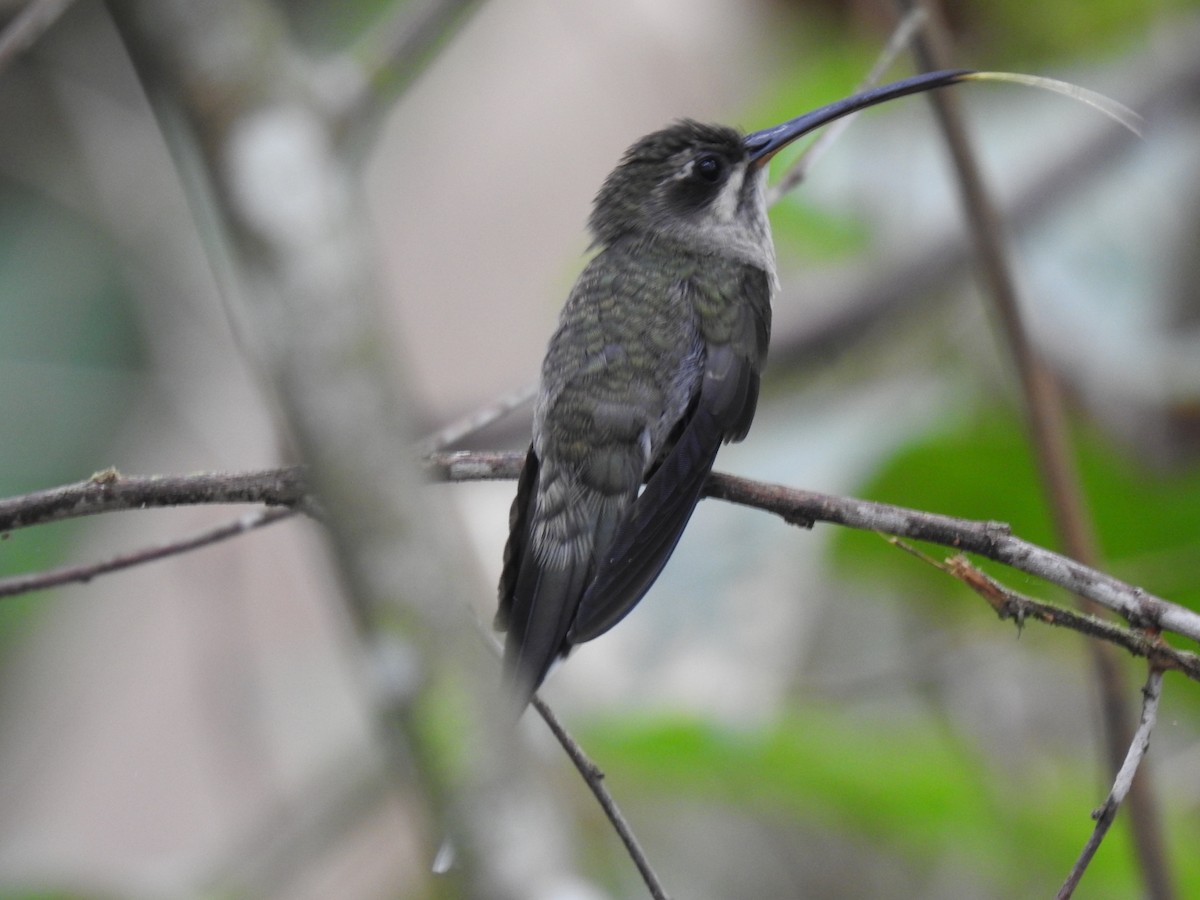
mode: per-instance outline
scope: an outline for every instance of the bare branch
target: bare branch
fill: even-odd
[[[396,4],[397,10],[389,20],[372,29],[354,54],[358,61],[362,81],[366,89],[352,98],[353,104],[342,114],[351,130],[359,133],[371,131],[394,98],[415,78],[430,60],[443,41],[459,27],[479,4],[478,0],[427,0],[420,4]]]
[[[1005,523],[969,520],[853,498],[840,497],[713,472],[706,488],[706,496],[777,514],[790,523],[805,526],[823,522],[939,544],[985,557],[1092,599],[1140,627],[1156,627],[1200,642],[1200,614],[1013,535]],[[0,500],[0,531],[114,510],[197,504],[255,502],[304,508],[311,502],[301,466],[242,473],[204,473],[186,476],[127,477],[108,471],[76,484]],[[426,456],[425,471],[433,480],[455,482],[516,479],[525,457],[522,451],[459,451]]]
[[[707,487],[707,495],[774,512],[795,525],[822,521],[935,543],[992,559],[1086,597],[1120,614],[1137,627],[1148,626],[1173,631],[1200,643],[1200,614],[1155,596],[1072,559],[1013,536],[1005,523],[974,521],[850,498],[842,498],[751,481],[732,476],[714,474]]]
[[[713,472],[707,484],[704,495],[777,514],[790,523],[808,527],[819,521],[940,544],[991,559],[1089,598],[1126,618],[1137,627],[1151,627],[1174,632],[1200,643],[1200,615],[1065,556],[1016,537],[1005,523],[969,520],[853,498],[844,498]],[[518,452],[454,453],[434,455],[426,460],[427,471],[438,480],[458,481],[516,478],[524,455]]]
[[[242,473],[205,473],[200,475],[135,477],[123,476],[114,469],[104,470],[81,482],[0,500],[0,532],[106,512],[162,507],[222,503],[263,503],[274,506],[294,506],[306,502],[306,487],[303,472],[299,466]]]
[[[247,513],[233,522],[201,531],[189,537],[154,545],[91,564],[66,566],[32,574],[0,578],[0,598],[16,596],[72,583],[87,583],[95,577],[201,548],[295,516],[297,510],[276,508]]]
[[[790,523],[808,527],[820,521],[937,543],[985,556],[1093,599],[1123,614],[1138,627],[1163,628],[1200,640],[1200,616],[1064,557],[1014,537],[1003,523],[966,520],[850,498],[842,498],[712,473],[705,495],[777,514]],[[170,477],[126,478],[109,469],[81,483],[0,501],[0,512],[9,528],[114,510],[185,504],[248,502],[287,504],[290,508],[265,510],[188,538],[96,563],[0,581],[0,597],[70,582],[84,582],[97,575],[194,549],[294,515],[308,501],[301,467],[247,473],[217,473]],[[1156,674],[1170,668],[1200,681],[1200,655],[1175,649],[1153,635],[1121,627],[1092,616],[1064,609],[1015,593],[978,570],[959,554],[942,565],[901,542],[896,543],[959,579],[985,598],[999,615],[1021,624],[1031,618],[1116,644],[1150,660]],[[592,791],[655,897],[667,896],[630,828],[603,784],[603,776],[544,703],[537,699],[534,704]],[[524,456],[518,452],[440,453],[426,459],[426,472],[445,482],[515,478]],[[1124,776],[1115,785],[1092,842],[1097,846],[1129,787]],[[1123,772],[1140,762],[1155,707],[1151,705],[1128,756]]]
[[[964,583],[987,602],[1002,620],[1011,619],[1021,629],[1026,621],[1038,621],[1051,626],[1066,628],[1122,647],[1133,655],[1145,658],[1157,669],[1180,671],[1193,680],[1200,681],[1200,655],[1177,649],[1165,643],[1158,634],[1124,627],[1110,621],[1038,600],[1016,592],[987,575],[960,554],[940,562],[900,539],[888,537],[889,542]]]
[[[667,900],[667,894],[627,821],[604,783],[604,774],[563,726],[549,706],[536,693],[530,702],[545,722],[568,756],[592,793],[627,850],[654,900]]]
[[[38,40],[70,6],[74,0],[30,0],[13,18],[0,34],[0,72],[5,71],[18,57]]]
[[[1074,891],[1111,825],[1121,804],[1130,791],[1141,764],[1148,750],[1150,738],[1156,723],[1162,688],[1163,672],[1157,668],[1152,667],[1143,690],[1143,703],[1139,725],[1131,740],[1126,756],[1114,780],[1113,786],[1104,803],[1092,814],[1097,823],[1079,857],[1056,896],[1056,900],[1066,900],[1073,896]]]
[[[803,182],[808,172],[860,113],[852,113],[828,124],[805,149],[784,174],[767,192],[767,204],[773,205]],[[855,94],[876,84],[901,52],[905,50],[916,32],[923,26],[926,16],[925,10],[915,6],[905,14],[895,28],[889,40],[865,78],[855,87]]]
[[[1067,554],[1090,563],[1095,559],[1095,541],[1090,528],[1078,476],[1071,459],[1060,390],[1057,381],[1034,346],[1022,316],[1015,280],[1008,256],[1000,213],[989,192],[964,124],[959,98],[951,92],[937,90],[928,94],[951,156],[965,216],[973,239],[981,280],[1001,323],[1003,336],[1021,382],[1033,445],[1042,476],[1050,510]],[[913,51],[921,68],[929,71],[950,65],[944,30],[936,16],[930,15],[924,32],[915,39]],[[900,0],[900,8],[908,10],[918,5],[916,0]]]
[[[502,418],[511,412],[532,401],[538,390],[538,384],[533,382],[499,396],[489,403],[459,419],[446,425],[433,434],[425,438],[418,444],[417,451],[422,456],[441,450],[468,437]]]

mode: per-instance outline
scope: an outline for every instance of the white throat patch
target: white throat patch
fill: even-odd
[[[717,221],[723,224],[728,224],[732,223],[737,213],[746,171],[744,167],[738,166],[733,169],[718,195],[711,205],[712,212]]]

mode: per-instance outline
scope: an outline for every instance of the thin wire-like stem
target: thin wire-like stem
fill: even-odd
[[[73,0],[30,0],[25,5],[0,32],[0,73],[7,69],[17,58],[37,41],[61,16],[72,4]]]
[[[532,401],[538,390],[538,384],[534,382],[504,393],[485,405],[458,419],[444,426],[418,443],[417,452],[423,456],[459,442],[483,429],[524,405]]]
[[[576,768],[624,845],[654,900],[668,900],[668,896],[644,851],[612,795],[604,783],[604,774],[563,726],[549,706],[535,694],[531,702]]]
[[[1113,785],[1105,801],[1093,814],[1096,824],[1082,851],[1056,896],[1056,900],[1069,900],[1109,829],[1121,804],[1132,789],[1137,774],[1148,749],[1151,736],[1156,723],[1162,688],[1163,672],[1152,667],[1143,690],[1142,711],[1138,727],[1132,737],[1124,760],[1114,779]]]
[[[285,508],[274,508],[248,513],[231,522],[201,531],[188,537],[164,542],[112,557],[95,563],[65,566],[30,574],[0,578],[0,598],[12,597],[73,583],[86,584],[96,577],[199,549],[295,516],[297,511]]]
[[[1088,637],[1103,640],[1125,649],[1133,655],[1145,658],[1157,669],[1179,671],[1200,683],[1200,655],[1171,647],[1158,636],[1141,629],[1127,628],[1108,620],[1026,596],[1002,584],[973,565],[961,553],[940,562],[899,538],[887,537],[888,542],[962,582],[988,603],[1001,619],[1014,621],[1019,629],[1031,621],[1075,631]]]
[[[860,113],[851,113],[831,123],[820,131],[774,185],[767,190],[767,203],[770,207],[803,182],[808,172],[831,147]],[[922,8],[914,7],[903,16],[866,77],[859,83],[853,93],[857,93],[875,85],[905,49],[924,23],[926,14]]]
[[[480,4],[478,0],[425,0],[419,3],[392,4],[397,8],[390,18],[373,28],[352,54],[363,90],[352,93],[340,116],[343,131],[362,152],[369,148],[371,138],[394,100],[408,87],[435,56],[437,51]],[[342,74],[334,69],[333,78],[340,79]]]

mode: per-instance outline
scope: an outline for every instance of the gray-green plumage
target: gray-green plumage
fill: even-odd
[[[497,624],[507,630],[506,671],[522,708],[556,658],[609,629],[639,601],[663,567],[694,508],[720,444],[745,436],[753,416],[769,337],[771,298],[775,281],[773,249],[765,213],[762,168],[751,167],[742,136],[733,129],[682,122],[635,143],[599,193],[590,225],[600,250],[576,281],[546,355],[534,423],[534,437],[513,508]]]

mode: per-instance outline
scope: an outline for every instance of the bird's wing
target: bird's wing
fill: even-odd
[[[555,661],[563,652],[565,635],[575,611],[577,599],[582,595],[593,566],[590,557],[565,555],[557,564],[549,565],[534,551],[532,534],[541,466],[535,448],[531,445],[519,479],[517,493],[510,510],[510,530],[499,587],[499,605],[494,624],[496,629],[507,632],[504,658],[507,693],[517,714],[523,710]]]
[[[539,462],[534,448],[530,446],[518,479],[517,492],[510,508],[509,525],[509,537],[504,550],[503,565],[498,589],[499,604],[493,625],[496,631],[509,631],[509,620],[512,614],[514,593],[523,557],[529,542],[531,502],[537,481]]]
[[[628,512],[582,598],[566,639],[572,643],[583,643],[607,631],[634,608],[658,576],[675,547],[701,495],[719,447],[752,415],[758,389],[757,361],[749,359],[727,343],[706,347],[704,375],[677,439]]]

